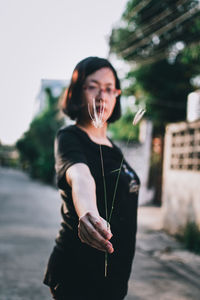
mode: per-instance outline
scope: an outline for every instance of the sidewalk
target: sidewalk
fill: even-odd
[[[143,300],[147,299],[176,300],[196,300],[200,299],[200,256],[194,254],[184,249],[183,246],[172,237],[166,234],[162,229],[162,209],[157,207],[140,207],[138,215],[138,225],[137,244],[136,255],[129,287],[129,295],[125,300]]]
[[[187,270],[185,276],[186,276],[196,282],[197,281],[200,289],[200,255],[197,255],[185,249],[182,244],[175,239],[171,236],[167,234],[163,231],[162,222],[162,208],[154,207],[140,207],[139,210],[138,222],[140,239],[138,246],[143,251],[151,252],[153,256],[157,257],[164,261],[173,262],[173,267],[179,269],[181,265],[182,273],[184,266]],[[153,241],[150,246],[149,240]]]

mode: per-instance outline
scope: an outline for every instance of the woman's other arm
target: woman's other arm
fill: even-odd
[[[95,182],[87,165],[82,163],[77,163],[68,168],[66,172],[66,179],[68,183],[72,188],[72,197],[76,212],[79,218],[78,234],[81,241],[99,250],[103,251],[107,251],[111,254],[114,250],[109,240],[112,236],[110,229],[107,228],[107,223],[104,219],[100,217],[97,207],[96,200],[96,189]]]

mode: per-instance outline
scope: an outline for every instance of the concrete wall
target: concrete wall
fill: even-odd
[[[176,233],[181,232],[187,222],[196,222],[200,226],[200,121],[189,123],[183,122],[181,123],[171,124],[167,127],[165,139],[164,160],[163,189],[162,199],[163,207],[163,222],[164,228],[173,234]]]

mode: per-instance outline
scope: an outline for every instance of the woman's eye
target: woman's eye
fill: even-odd
[[[109,94],[111,94],[113,90],[112,89],[108,87],[107,89],[106,87],[106,92]]]
[[[97,89],[97,87],[95,86],[88,86],[88,89],[92,91],[93,90]]]

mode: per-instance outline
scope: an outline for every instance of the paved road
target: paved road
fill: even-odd
[[[54,188],[48,186],[32,180],[25,174],[19,171],[4,168],[0,168],[0,300],[50,300],[51,298],[47,287],[42,284],[43,275],[49,254],[52,249],[59,226],[60,216],[59,211],[60,201],[58,193]],[[200,286],[199,282],[200,258],[183,250],[178,243],[160,231],[150,230],[144,222],[153,210],[144,209],[140,208],[139,228],[136,257],[134,263],[129,288],[129,294],[125,300],[145,300],[149,299],[168,300],[200,300]]]

